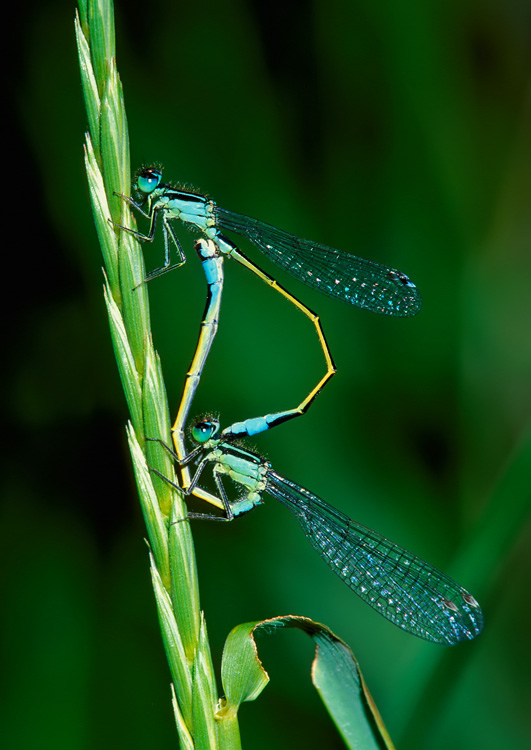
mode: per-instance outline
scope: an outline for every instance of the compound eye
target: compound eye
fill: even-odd
[[[192,439],[199,444],[203,444],[216,435],[220,426],[218,420],[205,420],[195,424],[191,430]]]
[[[137,178],[136,187],[141,193],[149,194],[159,186],[162,178],[162,174],[159,169],[150,168],[142,171]]]

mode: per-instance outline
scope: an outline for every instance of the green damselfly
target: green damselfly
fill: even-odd
[[[183,490],[186,495],[196,495],[223,509],[224,516],[189,512],[187,517],[223,521],[231,521],[261,504],[263,493],[267,493],[285,505],[298,520],[306,536],[335,574],[377,612],[405,631],[435,643],[450,645],[475,638],[483,629],[483,616],[480,606],[473,596],[448,576],[393,542],[354,521],[301,486],[277,473],[268,461],[236,442],[236,438],[256,431],[256,420],[238,423],[219,433],[219,421],[209,418],[196,422],[191,431],[196,447],[179,464],[197,463],[197,469],[189,485]],[[207,466],[211,466],[219,498],[203,490],[197,494],[199,480]],[[222,480],[227,477],[243,490],[239,498],[233,500],[229,498]]]
[[[413,316],[421,309],[422,303],[418,290],[406,275],[395,269],[291,235],[261,221],[223,209],[204,196],[163,183],[160,168],[148,167],[138,171],[134,185],[139,200],[121,194],[122,199],[150,220],[149,232],[145,234],[121,225],[115,226],[129,232],[142,241],[154,241],[158,219],[162,222],[164,246],[164,265],[147,275],[146,281],[183,264],[186,258],[172,225],[173,220],[178,220],[190,228],[200,231],[205,238],[213,241],[221,254],[236,260],[281,294],[311,320],[316,330],[326,363],[326,373],[303,401],[295,408],[285,412],[287,419],[304,413],[327,382],[337,371],[318,316],[274,279],[248,258],[221,230],[231,231],[251,241],[260,251],[284,270],[307,285],[344,302],[375,312],[397,317]],[[170,259],[172,245],[177,253],[177,263],[172,266]]]
[[[248,239],[267,257],[298,280],[341,301],[375,312],[399,317],[415,315],[422,307],[421,297],[414,283],[401,271],[295,236],[256,219],[223,209],[203,195],[179,189],[162,182],[162,173],[158,168],[148,167],[140,170],[135,179],[135,188],[140,198],[139,202],[128,196],[120,196],[151,221],[147,235],[122,226],[142,241],[153,241],[159,215],[163,225],[165,253],[164,265],[150,274],[149,278],[185,263],[185,256],[171,224],[174,219],[198,230],[217,244],[221,252],[240,261],[243,256],[233,243],[222,234],[221,230],[230,231]],[[170,242],[175,246],[179,260],[175,266],[170,266]]]

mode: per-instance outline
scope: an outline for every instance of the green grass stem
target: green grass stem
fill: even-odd
[[[130,415],[127,433],[149,543],[151,570],[163,641],[171,673],[174,710],[181,748],[239,748],[239,732],[232,732],[230,742],[219,741],[215,715],[218,699],[205,623],[200,608],[194,549],[189,524],[177,522],[185,517],[186,512],[181,495],[149,470],[152,466],[169,478],[175,479],[170,458],[157,442],[146,441],[146,437],[157,437],[170,444],[170,416],[159,358],[154,348],[150,326],[149,301],[141,246],[130,234],[116,230],[109,220],[131,227],[132,218],[128,207],[115,193],[129,194],[131,182],[128,131],[123,92],[115,61],[113,4],[107,0],[80,3],[75,25],[81,73],[88,123],[85,145],[85,161],[94,219],[104,261],[104,293],[114,350]]]

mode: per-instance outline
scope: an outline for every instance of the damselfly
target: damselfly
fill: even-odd
[[[368,604],[393,623],[407,632],[436,643],[451,645],[475,638],[483,629],[483,615],[479,604],[471,594],[446,575],[393,542],[354,521],[296,483],[280,475],[259,455],[235,443],[235,438],[247,432],[246,422],[231,426],[219,434],[219,422],[215,419],[204,419],[193,426],[191,433],[196,446],[180,463],[197,462],[197,468],[189,486],[183,490],[188,495],[195,495],[199,481],[207,466],[211,466],[219,497],[212,496],[212,502],[223,509],[224,516],[189,512],[187,518],[203,518],[228,522],[261,504],[263,493],[267,493],[285,505],[297,519],[307,537],[334,573]],[[228,477],[244,491],[236,501],[229,498],[222,480]],[[201,497],[207,499],[207,493],[201,493]]]
[[[161,220],[165,252],[164,265],[147,275],[146,281],[183,264],[186,258],[172,225],[174,220],[201,232],[204,237],[213,241],[221,254],[236,260],[276,290],[302,312],[314,324],[326,362],[326,373],[308,395],[297,407],[286,412],[286,419],[304,413],[336,370],[321,324],[319,317],[240,251],[236,245],[223,234],[222,230],[231,231],[250,240],[262,253],[295,278],[320,291],[342,301],[374,312],[400,317],[415,315],[422,306],[421,297],[416,287],[404,273],[372,261],[363,259],[289,234],[258,220],[223,209],[202,195],[179,189],[163,183],[161,169],[151,167],[140,170],[135,179],[135,189],[139,200],[121,194],[122,199],[150,220],[149,232],[145,234],[121,225],[115,225],[129,232],[142,241],[152,242],[155,237],[157,221]],[[172,245],[177,253],[177,263],[172,266],[170,259]]]

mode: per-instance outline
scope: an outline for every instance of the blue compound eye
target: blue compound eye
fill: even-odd
[[[158,187],[162,178],[162,174],[158,169],[150,168],[142,171],[137,178],[136,186],[139,191],[146,194],[149,194]]]
[[[204,420],[194,425],[191,430],[192,439],[196,442],[201,444],[206,442],[213,437],[219,430],[220,426],[218,420]]]

